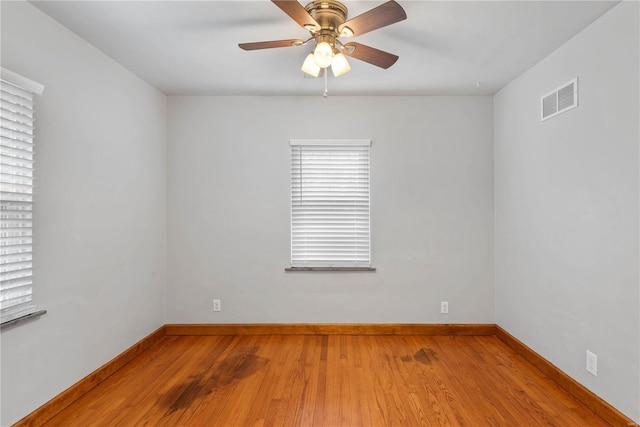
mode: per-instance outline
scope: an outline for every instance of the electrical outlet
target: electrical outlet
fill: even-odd
[[[586,353],[586,370],[590,373],[595,376],[597,376],[597,355],[587,350]]]
[[[213,310],[214,312],[218,312],[221,311],[221,300],[219,299],[214,299],[213,302]]]
[[[448,306],[448,302],[446,301],[442,301],[441,304],[441,313],[443,314],[447,314],[449,311]]]

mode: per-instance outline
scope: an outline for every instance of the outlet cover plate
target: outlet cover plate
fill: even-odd
[[[444,314],[448,314],[449,310],[448,307],[448,302],[446,301],[442,301],[441,304],[441,313]]]
[[[593,353],[588,350],[586,350],[586,370],[590,373],[595,376],[597,376],[597,355]]]

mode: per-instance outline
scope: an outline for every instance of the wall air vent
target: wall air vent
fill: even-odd
[[[543,121],[564,112],[574,108],[578,106],[578,79],[576,78],[549,93],[541,98],[541,120]]]

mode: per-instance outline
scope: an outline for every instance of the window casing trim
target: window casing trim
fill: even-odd
[[[367,146],[372,147],[372,139],[291,139],[289,142],[290,146]]]
[[[0,67],[0,75],[1,79],[30,92],[35,95],[42,95],[44,90],[44,85],[27,78],[17,73],[7,69],[3,67]]]

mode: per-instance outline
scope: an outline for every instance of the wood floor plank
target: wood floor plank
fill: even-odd
[[[266,414],[269,408],[272,385],[276,377],[274,366],[278,364],[278,361],[273,359],[281,355],[275,355],[275,357],[270,359],[269,369],[260,375],[259,382],[255,389],[255,397],[245,403],[246,411],[244,411],[244,419],[239,418],[237,425],[250,426],[266,426]],[[265,340],[261,354],[266,353],[265,348],[269,348],[274,345],[275,341],[280,338],[272,336]]]
[[[259,347],[257,343],[259,339],[254,336],[239,336],[234,339],[233,344],[212,363],[203,380],[203,391],[199,401],[194,403],[182,416],[178,425],[212,425],[206,420],[210,419],[214,422],[228,422],[229,413],[232,409],[236,388],[246,380],[250,378],[266,366],[269,361],[258,355]],[[173,419],[165,419],[162,425],[170,426],[177,425]]]
[[[260,335],[193,336],[167,336],[49,421],[46,427],[61,426],[306,426],[329,427],[350,426],[585,426],[596,427],[609,425],[558,386],[495,336],[351,335]]]

